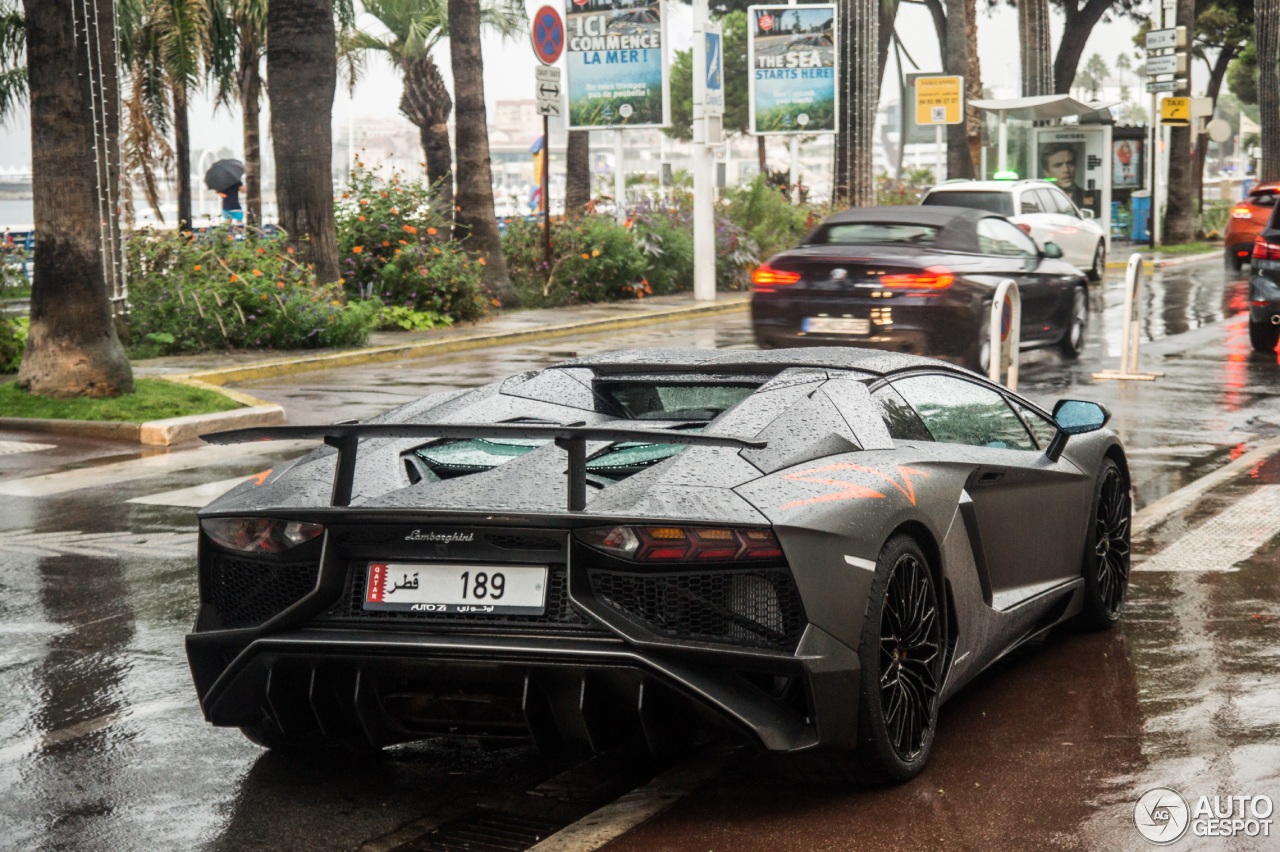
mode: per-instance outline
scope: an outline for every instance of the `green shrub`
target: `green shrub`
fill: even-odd
[[[263,348],[292,349],[362,345],[377,322],[378,300],[348,301],[340,284],[317,285],[312,271],[298,261],[284,242],[250,231],[240,239],[221,227],[193,238],[144,231],[131,235],[125,243],[129,274],[129,318],[133,356],[142,357],[223,349]]]
[[[646,263],[645,276],[653,295],[664,295],[691,290],[693,285],[693,254],[692,197],[685,194],[676,197],[676,206],[638,210],[633,216],[631,229],[634,240],[644,255]]]
[[[808,206],[791,204],[780,191],[770,186],[764,176],[757,176],[750,185],[727,191],[724,196],[722,215],[736,226],[743,236],[747,237],[756,245],[760,259],[764,259],[799,242],[822,217],[816,209]]]
[[[453,324],[452,318],[429,311],[420,311],[398,305],[396,306],[384,306],[378,314],[379,329],[390,330],[407,330],[411,331],[428,330]]]
[[[24,350],[29,327],[29,317],[24,316],[11,318],[0,314],[0,373],[13,373],[18,371]]]
[[[341,274],[346,291],[351,298],[377,298],[385,304],[417,311],[427,311],[458,320],[476,320],[485,314],[488,304],[481,292],[481,264],[466,253],[460,243],[451,239],[451,216],[440,210],[429,187],[422,180],[405,180],[396,172],[388,181],[378,177],[357,163],[348,186],[335,208]]]
[[[543,259],[542,243],[538,225],[517,220],[509,224],[504,235],[504,250],[509,272],[525,307],[540,307],[642,298],[652,291],[645,278],[646,258],[627,227],[619,224],[611,217],[589,215],[556,224],[552,235],[552,262],[549,273]]]

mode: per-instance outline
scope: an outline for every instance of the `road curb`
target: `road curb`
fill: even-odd
[[[1182,256],[1156,261],[1150,258],[1144,258],[1144,270],[1148,272],[1173,267],[1217,259],[1222,254],[1219,250],[1190,255]],[[1105,265],[1107,269],[1122,270],[1127,269],[1127,261],[1108,261]]]
[[[499,345],[536,341],[580,334],[618,330],[678,321],[695,317],[746,311],[749,305],[749,297],[744,297],[689,307],[670,308],[635,316],[618,316],[551,325],[535,329],[507,331],[398,345],[375,347],[277,360],[255,364],[196,371],[166,378],[182,382],[194,382],[219,387],[228,383],[275,377],[331,368],[402,360],[486,348]]]

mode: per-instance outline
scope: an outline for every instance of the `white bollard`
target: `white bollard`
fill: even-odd
[[[1007,370],[1006,380],[1002,383],[1011,390],[1017,390],[1021,315],[1020,293],[1016,280],[1004,279],[997,287],[993,298],[989,327],[990,352],[987,376],[994,382],[1001,383],[1001,370]]]
[[[1142,303],[1141,294],[1144,277],[1144,262],[1141,253],[1132,253],[1126,269],[1120,366],[1118,370],[1107,370],[1091,375],[1096,380],[1119,380],[1152,381],[1163,376],[1163,372],[1142,373],[1139,368],[1141,335]]]

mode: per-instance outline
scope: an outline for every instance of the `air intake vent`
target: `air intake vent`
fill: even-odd
[[[208,576],[210,601],[222,628],[229,629],[252,627],[263,623],[299,601],[315,588],[319,567],[317,563],[291,563],[283,564],[239,558],[215,552]]]

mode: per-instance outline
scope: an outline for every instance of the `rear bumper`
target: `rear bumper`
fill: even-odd
[[[1260,274],[1256,271],[1249,277],[1249,317],[1251,322],[1257,324],[1271,323],[1274,317],[1280,316],[1280,284],[1265,275]],[[1273,261],[1260,261],[1260,263],[1280,266]],[[1275,271],[1268,270],[1274,275]]]
[[[857,654],[811,624],[794,658],[768,660],[736,653],[666,653],[638,649],[619,639],[567,639],[555,637],[463,637],[376,631],[302,630],[240,643],[215,633],[188,635],[186,648],[206,719],[217,726],[242,726],[269,722],[287,735],[379,746],[442,735],[507,740],[531,739],[541,747],[601,750],[641,738],[657,751],[700,726],[729,730],[769,751],[790,752],[822,744],[851,749],[856,743],[859,674]]]

